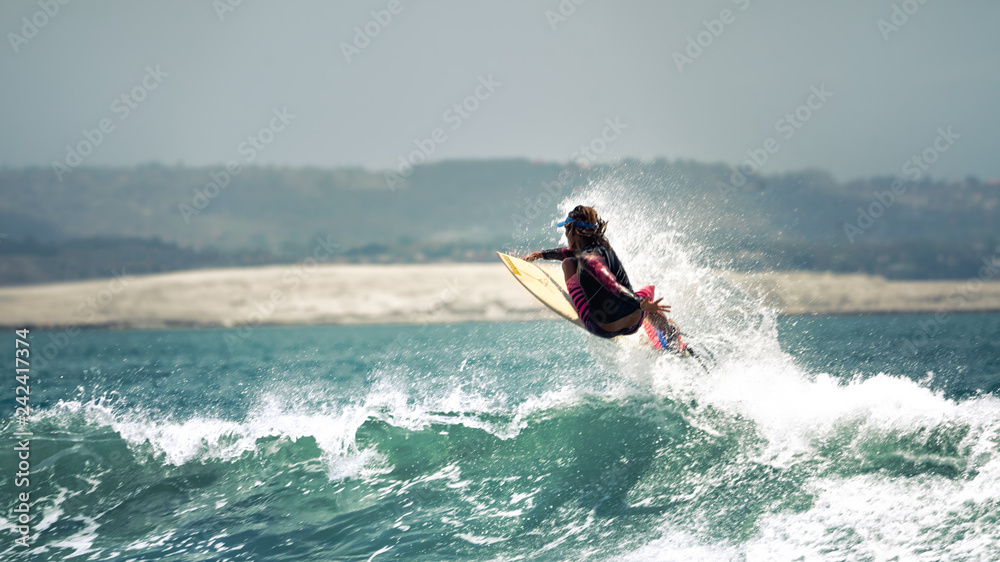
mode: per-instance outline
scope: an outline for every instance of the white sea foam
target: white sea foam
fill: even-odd
[[[460,425],[485,431],[502,439],[514,438],[538,413],[578,403],[587,394],[572,386],[553,388],[516,402],[492,388],[490,395],[459,385],[441,388],[439,392],[421,391],[403,383],[400,375],[375,372],[372,376],[378,381],[356,399],[346,400],[339,396],[324,396],[322,391],[301,392],[295,389],[278,386],[261,391],[253,405],[242,419],[228,419],[207,415],[198,415],[184,419],[163,418],[136,406],[123,406],[123,402],[64,400],[42,414],[41,418],[55,419],[64,424],[76,419],[83,423],[111,428],[125,440],[140,463],[151,457],[153,462],[176,466],[210,460],[236,460],[247,454],[266,455],[275,452],[282,442],[311,438],[315,440],[330,478],[368,477],[391,469],[376,446],[360,446],[357,441],[358,431],[366,421],[374,419],[408,431],[422,431],[433,425]],[[278,438],[278,442],[261,443],[266,438]]]
[[[314,438],[330,479],[369,477],[391,469],[379,446],[358,444],[359,429],[372,418],[408,431],[422,431],[434,426],[462,426],[485,431],[501,439],[513,439],[530,424],[594,397],[613,401],[645,391],[666,399],[709,440],[735,438],[742,449],[735,462],[773,467],[777,472],[809,466],[801,491],[813,500],[798,511],[776,508],[759,516],[749,539],[737,544],[711,542],[695,528],[664,519],[658,538],[636,548],[625,558],[634,560],[803,559],[955,559],[996,558],[1000,534],[991,522],[1000,498],[1000,399],[988,395],[955,401],[915,381],[885,373],[868,373],[846,382],[824,373],[808,372],[779,348],[775,313],[731,286],[698,260],[696,248],[661,207],[643,209],[643,202],[612,185],[599,184],[562,207],[567,211],[578,202],[593,204],[613,223],[609,235],[637,286],[653,283],[696,348],[703,350],[708,374],[697,363],[593,338],[587,341],[596,367],[562,376],[538,391],[518,394],[497,382],[507,375],[501,362],[483,367],[463,358],[452,380],[437,372],[422,371],[405,360],[375,369],[368,377],[375,382],[349,397],[319,388],[304,390],[277,385],[260,390],[248,412],[236,420],[208,414],[182,419],[166,419],[124,402],[64,401],[40,415],[66,419],[76,418],[117,431],[142,461],[175,465],[271,454],[285,442]],[[449,491],[470,487],[456,462],[439,471],[384,490],[386,495],[436,479],[446,480]],[[583,535],[592,518],[567,526],[548,546],[558,550]],[[540,488],[516,494],[510,503],[529,503]],[[461,535],[470,542],[499,540],[478,532]],[[496,509],[495,517],[513,518],[522,507]],[[471,505],[477,502],[474,492],[459,495]]]
[[[724,433],[741,430],[727,427],[726,419],[749,421],[753,434],[739,436],[746,443],[745,462],[765,464],[781,469],[805,462],[818,467],[803,485],[814,503],[802,512],[778,511],[761,516],[753,539],[735,546],[711,545],[674,523],[664,522],[660,538],[634,550],[627,559],[646,560],[746,559],[750,560],[841,559],[996,559],[1000,553],[1000,528],[990,522],[1000,496],[1000,399],[987,395],[956,401],[915,381],[888,373],[868,373],[846,382],[824,373],[805,372],[778,344],[775,312],[725,283],[708,268],[690,258],[698,252],[671,218],[616,177],[598,182],[561,206],[566,212],[578,203],[595,205],[603,218],[610,220],[609,237],[628,268],[634,287],[656,282],[657,294],[673,305],[673,316],[698,347],[698,334],[712,334],[700,341],[711,354],[709,374],[693,366],[693,362],[664,357],[652,361],[625,347],[612,352],[610,358],[622,375],[679,404],[693,403],[693,420]],[[893,462],[921,470],[891,469]]]

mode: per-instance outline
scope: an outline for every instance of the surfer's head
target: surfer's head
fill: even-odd
[[[610,247],[604,236],[607,224],[604,220],[600,219],[596,211],[593,207],[578,205],[571,211],[566,219],[557,225],[566,227],[567,240],[573,248],[574,240],[578,241],[578,246],[582,248],[596,243],[605,247]]]

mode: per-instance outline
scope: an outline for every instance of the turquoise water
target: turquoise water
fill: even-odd
[[[707,373],[697,363],[591,337],[562,322],[418,326],[262,328],[230,348],[224,330],[80,333],[34,377],[31,453],[32,536],[30,548],[16,547],[9,517],[4,522],[3,560],[85,559],[90,560],[278,560],[491,559],[773,560],[990,559],[1000,558],[1000,422],[999,315],[955,315],[923,346],[905,345],[923,331],[927,316],[775,318],[763,312],[752,319],[725,320],[732,329],[689,339],[703,350]],[[0,455],[0,493],[14,506],[13,422],[1,430],[6,452]],[[52,334],[35,330],[30,342],[40,349]],[[0,414],[11,420],[13,400],[4,400]]]
[[[16,547],[12,511],[0,520],[2,560],[466,560],[1000,560],[1000,315],[784,318],[723,280],[711,258],[683,235],[716,212],[705,205],[679,214],[669,188],[635,177],[596,181],[559,205],[561,217],[579,200],[596,206],[610,225],[608,235],[635,285],[654,284],[704,363],[658,354],[625,341],[601,341],[564,322],[408,326],[267,328],[248,330],[50,333],[32,332],[32,350],[50,359],[33,367],[30,461],[31,547]],[[1,428],[0,491],[10,511],[16,507],[16,424],[8,420]],[[15,381],[9,376],[0,415],[12,420]],[[441,301],[412,303],[432,319]]]

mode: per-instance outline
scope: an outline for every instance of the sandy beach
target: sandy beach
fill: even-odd
[[[102,280],[0,288],[0,324],[7,328],[101,327],[127,329],[261,325],[338,324],[405,324],[495,321],[523,321],[555,317],[526,293],[500,264],[360,265],[316,265],[309,267],[297,264],[249,268],[204,270],[141,276],[120,275]],[[784,272],[741,274],[728,272],[723,277],[786,314],[847,314],[1000,311],[1000,282],[960,281],[889,281],[879,277],[808,272]]]

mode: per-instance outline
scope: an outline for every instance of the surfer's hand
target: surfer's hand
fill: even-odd
[[[536,251],[529,254],[523,258],[522,259],[529,262],[534,261],[538,259],[541,259],[542,255],[542,253]]]
[[[642,298],[640,304],[640,309],[648,313],[669,313],[672,308],[668,305],[663,305],[659,304],[664,298],[657,299],[656,301],[651,301],[646,298]]]

